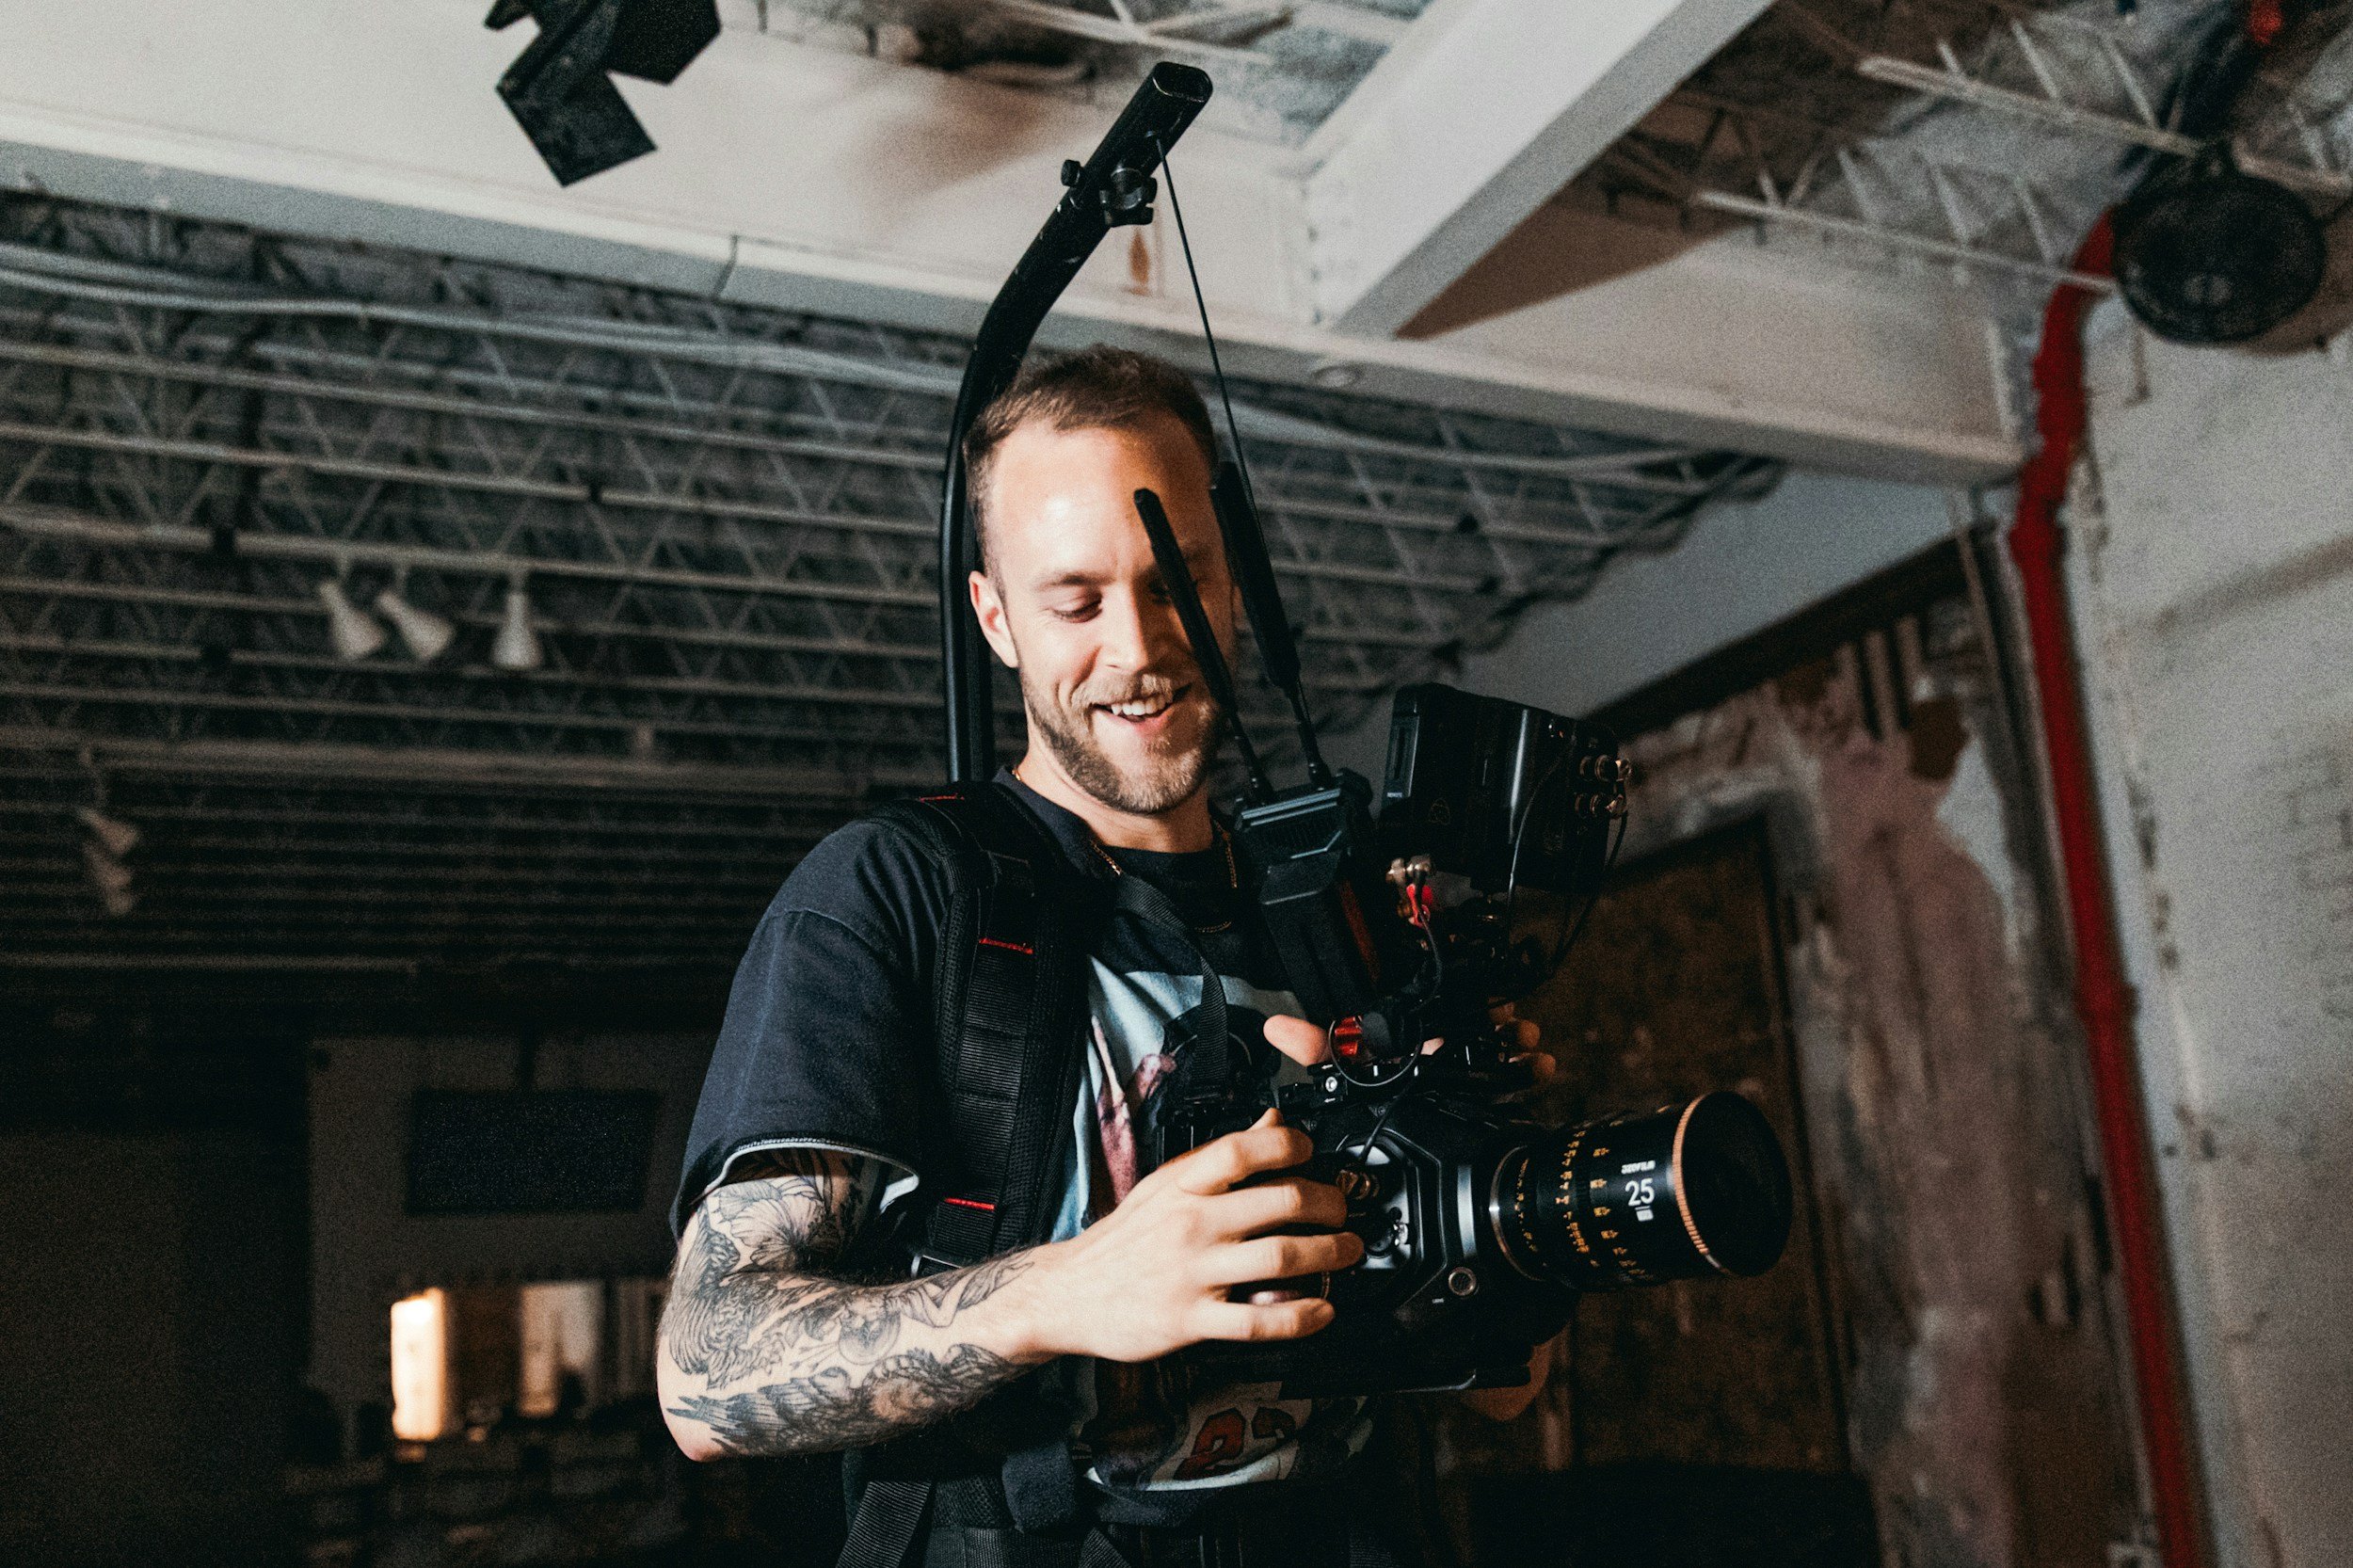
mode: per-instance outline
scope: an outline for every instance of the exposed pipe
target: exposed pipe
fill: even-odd
[[[2020,472],[2016,519],[2007,539],[2018,571],[2048,762],[2052,807],[2073,944],[2073,994],[2086,1047],[2112,1229],[2123,1291],[2151,1498],[2163,1568],[2205,1568],[2209,1556],[2202,1529],[2199,1475],[2192,1459],[2157,1195],[2132,1032],[2133,995],[2124,974],[2101,833],[2061,562],[2064,540],[2057,519],[2088,421],[2081,334],[2083,315],[2100,293],[2063,283],[2048,303],[2033,368],[2040,447]],[[2112,232],[2103,216],[2074,259],[2076,270],[2105,275],[2112,266]]]
[[[472,788],[493,789],[504,800],[536,789],[612,801],[635,799],[666,802],[701,797],[789,800],[801,807],[826,800],[856,807],[874,789],[910,789],[937,781],[936,768],[863,766],[854,770],[788,765],[652,761],[623,758],[468,749],[455,746],[385,746],[316,741],[209,740],[166,741],[119,737],[58,728],[0,725],[0,750],[90,758],[109,776],[130,773],[273,787],[287,781],[323,779],[343,787],[363,782],[426,787],[438,792]]]
[[[1818,212],[1778,200],[1767,200],[1729,192],[1703,188],[1691,196],[1697,206],[1763,222],[1778,222],[1949,262],[2081,288],[2098,287],[2104,293],[2110,285],[2081,272],[1972,245]]]
[[[337,539],[279,532],[239,531],[235,546],[240,555],[410,569],[475,577],[510,576],[518,570],[534,576],[587,579],[644,588],[730,593],[755,597],[811,599],[927,609],[937,601],[929,585],[904,589],[808,579],[778,579],[658,567],[627,560],[600,561],[516,554],[502,551],[435,547],[371,539]],[[125,522],[51,506],[30,506],[0,501],[0,530],[104,548],[168,550],[195,555],[214,550],[208,530],[182,524]]]

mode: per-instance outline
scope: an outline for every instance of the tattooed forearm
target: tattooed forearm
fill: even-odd
[[[875,1202],[872,1162],[796,1151],[769,1160],[708,1195],[693,1218],[680,1247],[662,1334],[664,1408],[688,1450],[771,1454],[856,1447],[934,1422],[972,1403],[1021,1369],[1015,1362],[970,1338],[959,1317],[984,1304],[1029,1265],[1026,1255],[1011,1254],[966,1270],[886,1285],[857,1284],[840,1277],[845,1256]]]
[[[689,1396],[671,1408],[671,1415],[702,1422],[722,1452],[763,1455],[840,1449],[868,1445],[955,1414],[1015,1374],[1020,1368],[991,1352],[965,1343],[939,1356],[926,1351],[908,1352],[877,1364],[863,1378],[839,1366],[726,1398]]]

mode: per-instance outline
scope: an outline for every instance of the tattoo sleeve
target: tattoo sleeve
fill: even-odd
[[[681,1239],[661,1335],[664,1405],[674,1430],[703,1436],[715,1451],[756,1456],[823,1451],[865,1446],[937,1421],[970,1405],[1024,1368],[975,1341],[965,1317],[1029,1266],[1026,1254],[1009,1254],[960,1271],[887,1284],[860,1284],[841,1276],[852,1243],[877,1206],[881,1170],[874,1161],[817,1151],[793,1150],[748,1157],[699,1206]]]

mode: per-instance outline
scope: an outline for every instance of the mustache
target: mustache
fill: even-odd
[[[1092,707],[1155,700],[1164,697],[1174,699],[1193,683],[1169,677],[1147,674],[1128,679],[1115,687],[1107,685],[1097,688],[1081,687],[1074,696],[1073,701],[1080,706]]]

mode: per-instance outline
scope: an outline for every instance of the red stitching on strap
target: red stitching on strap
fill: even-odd
[[[946,1196],[941,1200],[947,1204],[986,1212],[993,1212],[996,1206],[992,1203],[953,1196]]]
[[[1031,946],[1008,940],[983,936],[978,939],[981,945],[998,948],[1027,955],[1033,956],[1033,950]]]

